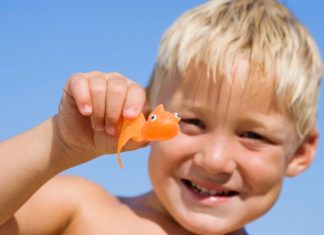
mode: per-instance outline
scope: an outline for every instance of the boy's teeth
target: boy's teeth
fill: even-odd
[[[191,185],[194,190],[199,193],[212,196],[219,195],[228,195],[228,191],[218,190],[210,190],[199,185],[193,182],[191,182]]]

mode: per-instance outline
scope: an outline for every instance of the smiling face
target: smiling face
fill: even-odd
[[[215,84],[202,77],[196,87],[196,93],[186,86],[191,86],[198,77],[192,72],[189,77],[184,78],[187,82],[178,83],[169,95],[170,100],[164,100],[167,109],[181,114],[181,133],[174,138],[163,142],[152,143],[149,164],[149,171],[156,198],[156,205],[169,214],[182,226],[192,232],[202,234],[222,234],[238,230],[247,223],[259,217],[271,208],[279,195],[284,177],[298,148],[296,131],[293,123],[286,115],[276,112],[272,104],[273,99],[271,81],[263,81],[261,86],[254,90],[244,89],[238,79],[234,79],[232,85],[225,81],[219,81]],[[241,76],[247,73],[247,64],[243,62],[237,66],[236,74]]]

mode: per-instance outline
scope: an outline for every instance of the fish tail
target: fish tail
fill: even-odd
[[[122,170],[123,166],[121,159],[120,154],[123,148],[128,141],[131,137],[128,132],[127,129],[130,124],[130,121],[126,120],[123,120],[121,127],[120,135],[118,140],[117,149],[117,158],[119,166]]]
[[[121,124],[120,134],[119,137],[117,147],[117,158],[120,168],[123,168],[123,165],[121,161],[120,154],[123,148],[130,139],[134,137],[139,137],[144,121],[145,123],[145,118],[143,114],[142,113],[139,117],[134,120],[128,120],[124,119]]]
[[[120,169],[123,169],[123,164],[121,160],[120,153],[119,151],[117,157],[117,158]]]
[[[117,150],[117,158],[120,169],[124,168],[123,167],[123,166],[120,155],[122,150],[122,149],[128,140],[129,138],[127,135],[126,137],[124,133],[121,133],[121,134],[118,141]]]

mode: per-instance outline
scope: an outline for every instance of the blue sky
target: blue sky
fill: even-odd
[[[76,72],[85,72],[94,70],[107,71],[118,71],[145,86],[153,66],[160,38],[165,29],[184,11],[205,1],[199,0],[171,0],[157,1],[141,0],[135,1],[127,0],[93,1],[75,0],[65,1],[61,0],[49,1],[34,0],[24,1],[14,0],[10,1],[0,1],[0,102],[1,108],[0,123],[0,141],[31,128],[56,113],[64,84],[70,75]],[[321,183],[324,178],[323,165],[324,141],[321,137],[316,160],[307,172],[295,178],[286,180],[282,194],[276,206],[265,216],[248,226],[248,231],[252,234],[292,234],[296,235],[313,234],[320,234],[323,220],[324,202],[324,188]],[[144,149],[122,154],[125,170],[119,170],[115,156],[106,156],[72,169],[65,173],[83,176],[96,182],[114,194],[125,195],[134,195],[150,190],[150,185],[146,170],[147,156],[149,149]],[[324,0],[285,0],[284,2],[307,27],[313,35],[319,46],[323,58],[324,56],[324,13]],[[324,135],[324,93],[322,85],[319,108],[319,130]]]

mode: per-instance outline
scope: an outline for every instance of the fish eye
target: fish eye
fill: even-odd
[[[180,120],[181,118],[180,114],[178,113],[174,113],[174,116],[178,119]]]
[[[149,119],[151,120],[149,121],[153,121],[157,120],[157,115],[153,114],[154,115],[151,115]]]

